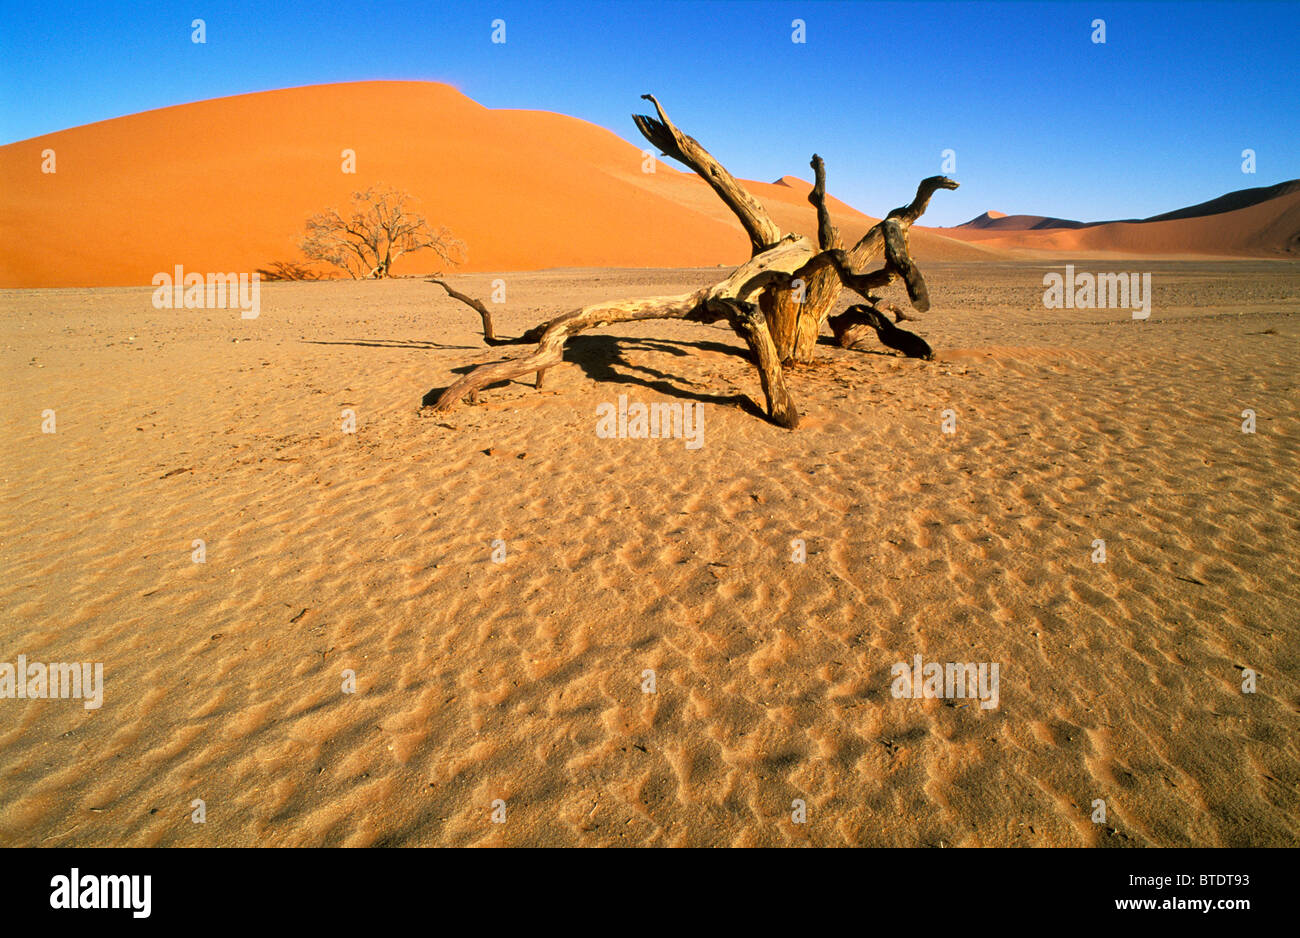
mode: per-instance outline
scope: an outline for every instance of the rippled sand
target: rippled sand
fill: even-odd
[[[420,397],[468,365],[515,352],[483,348],[474,314],[421,281],[264,285],[260,319],[228,311],[154,311],[148,288],[0,293],[5,440],[0,519],[0,659],[104,663],[104,707],[88,711],[76,700],[0,700],[0,843],[80,845],[554,844],[825,845],[1293,845],[1300,841],[1300,591],[1294,571],[1300,548],[1300,264],[1080,261],[1080,269],[1153,271],[1155,308],[1145,323],[1116,310],[1044,310],[1041,264],[926,265],[935,307],[916,327],[939,352],[934,363],[834,348],[790,378],[804,425],[786,432],[755,417],[759,383],[728,328],[670,323],[619,325],[577,339],[542,393],[517,381],[447,415],[419,410]],[[589,270],[512,274],[498,330],[507,335],[584,301],[691,289],[717,272]],[[890,666],[919,654],[927,661],[999,663],[1000,702],[893,698]],[[704,445],[597,437],[596,406],[630,400],[702,402]],[[492,274],[451,279],[486,297]],[[1242,694],[1243,668],[1258,673],[1258,692]],[[56,411],[57,433],[41,433],[43,410]],[[1257,412],[1257,433],[1240,431],[1246,408]],[[343,410],[356,412],[357,433],[341,432]],[[806,563],[792,562],[792,540],[806,541]],[[206,541],[206,563],[192,562],[193,540]],[[191,822],[194,799],[205,801],[206,823]]]

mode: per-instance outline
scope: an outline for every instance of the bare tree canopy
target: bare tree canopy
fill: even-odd
[[[381,279],[391,275],[392,264],[403,255],[426,249],[433,250],[445,263],[455,265],[465,261],[467,247],[445,227],[433,228],[423,216],[409,210],[407,206],[414,199],[409,193],[385,186],[372,186],[364,191],[352,193],[350,207],[342,213],[333,208],[312,216],[306,223],[307,233],[300,246],[305,256],[314,261],[323,261],[343,269],[354,279]]]

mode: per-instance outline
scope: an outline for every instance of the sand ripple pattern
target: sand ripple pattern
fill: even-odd
[[[3,293],[5,458],[0,503],[0,660],[103,661],[105,706],[90,712],[75,701],[0,700],[0,843],[20,845],[1295,845],[1300,838],[1300,585],[1300,421],[1297,417],[1300,277],[1294,264],[1203,266],[1161,263],[1152,320],[1135,324],[1114,311],[1044,311],[1038,266],[928,269],[936,310],[918,327],[942,353],[935,364],[835,349],[791,378],[806,424],[793,434],[754,418],[757,383],[729,330],[652,322],[580,338],[544,393],[514,382],[447,416],[419,412],[419,396],[458,369],[496,356],[476,339],[474,317],[422,283],[267,285],[257,321],[218,311],[153,311],[145,289]],[[713,276],[709,271],[574,271],[511,275],[501,332],[597,298],[685,290]],[[927,661],[1000,663],[1000,705],[892,698],[889,666],[917,654]],[[598,439],[595,407],[624,393],[634,400],[702,402],[705,443]],[[1260,675],[1257,694],[1240,692],[1244,667]],[[56,410],[58,433],[39,432],[43,409]],[[1244,408],[1257,411],[1258,432],[1240,432]],[[206,823],[191,823],[193,799],[206,802]],[[956,434],[940,432],[943,410],[956,413]],[[356,412],[357,433],[341,432],[343,410]],[[1106,800],[1107,823],[1091,822],[1095,799]],[[191,561],[193,539],[206,541],[206,563]],[[461,279],[486,296],[490,274]],[[1106,540],[1107,563],[1091,562],[1096,538]],[[792,540],[806,542],[806,563],[792,562]]]

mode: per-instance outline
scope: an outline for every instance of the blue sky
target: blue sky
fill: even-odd
[[[978,3],[690,2],[522,3],[494,2],[234,4],[192,0],[188,3],[5,5],[0,10],[0,144],[157,107],[229,95],[316,83],[377,79],[444,80],[486,106],[552,110],[592,121],[642,146],[629,115],[644,108],[640,93],[655,92],[678,124],[698,138],[739,177],[772,180],[788,173],[808,179],[811,153],[825,157],[832,193],[877,216],[909,199],[919,178],[940,172],[943,150],[954,150],[960,190],[937,197],[924,221],[955,225],[987,209],[1093,220],[1145,216],[1195,203],[1232,190],[1300,177],[1300,5],[1292,3]],[[190,42],[190,21],[206,20],[207,44]],[[506,20],[506,44],[490,43],[491,21]],[[1241,173],[1241,151],[1256,151],[1257,174]],[[1106,44],[1092,43],[1092,20],[1105,19]],[[806,22],[806,43],[790,41],[795,18]]]

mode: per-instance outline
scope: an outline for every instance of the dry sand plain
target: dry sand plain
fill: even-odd
[[[804,425],[790,433],[755,417],[759,383],[729,329],[672,323],[625,324],[578,338],[542,393],[516,382],[446,416],[419,410],[422,393],[499,352],[482,347],[475,315],[422,282],[266,284],[256,321],[226,310],[154,311],[148,287],[2,292],[4,430],[0,660],[103,661],[104,707],[91,712],[75,700],[0,700],[0,843],[15,845],[1295,845],[1300,839],[1300,592],[1294,571],[1300,540],[1300,265],[1281,262],[1115,262],[1100,269],[1153,271],[1154,311],[1144,323],[1122,311],[1044,310],[1041,264],[926,264],[935,309],[916,327],[939,352],[935,363],[826,347],[822,362],[792,375]],[[550,314],[598,299],[686,290],[716,277],[713,270],[587,270],[510,274],[499,330],[509,335]],[[1000,663],[1000,706],[891,697],[891,664],[924,660]],[[623,393],[638,401],[702,402],[704,442],[598,439],[595,408]],[[486,296],[491,274],[451,277],[460,288]],[[1242,668],[1259,672],[1258,693],[1241,693]],[[793,538],[807,540],[807,563],[790,562]],[[1240,432],[1244,408],[1258,412],[1258,433]],[[356,411],[357,433],[341,433],[341,410]],[[56,410],[57,433],[40,432],[44,409]],[[791,822],[793,800],[807,801],[807,823]],[[1106,540],[1107,563],[1091,562],[1094,538]],[[945,408],[957,413],[956,434],[939,430]],[[1090,822],[1096,798],[1106,799],[1107,823]],[[657,693],[641,692],[643,670],[657,672]],[[491,823],[493,800],[506,801],[506,824]],[[206,802],[206,823],[191,823],[192,800]],[[206,540],[206,563],[191,561],[193,539]],[[356,671],[357,693],[341,692],[344,669]],[[490,560],[496,538],[507,542],[505,563]]]

